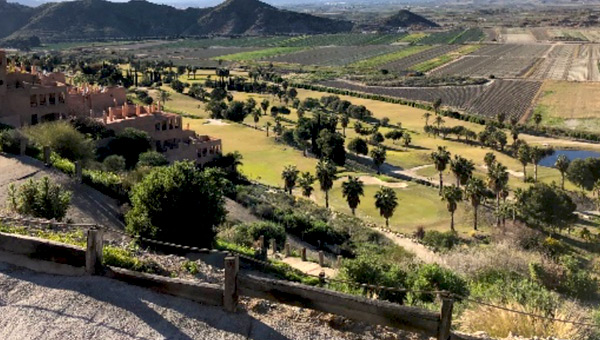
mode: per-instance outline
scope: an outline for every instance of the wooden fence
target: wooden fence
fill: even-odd
[[[0,233],[0,261],[13,262],[17,265],[24,265],[21,261],[15,260],[15,256],[7,256],[6,254],[18,255],[29,260],[42,261],[84,268],[87,274],[107,277],[154,290],[163,293],[185,298],[208,305],[221,306],[231,312],[235,312],[240,296],[252,297],[339,315],[351,319],[376,325],[382,325],[422,333],[440,340],[458,340],[463,338],[451,332],[453,300],[443,299],[441,311],[437,312],[336,292],[323,288],[304,285],[292,282],[270,279],[250,274],[244,274],[239,272],[239,256],[226,256],[224,261],[225,275],[224,285],[197,282],[170,278],[111,267],[102,266],[103,233],[99,230],[89,229],[87,236],[87,246],[85,250],[78,247],[21,235]]]

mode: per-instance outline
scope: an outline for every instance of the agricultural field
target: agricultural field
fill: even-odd
[[[415,71],[425,73],[435,69],[455,60],[459,58],[464,55],[472,53],[479,49],[482,45],[466,45],[457,50],[448,53],[443,55],[418,64],[411,67],[410,69]]]
[[[488,117],[495,117],[500,113],[504,113],[508,117],[515,117],[520,118],[527,114],[531,109],[532,103],[538,93],[542,83],[538,81],[504,80],[497,79],[478,97],[473,100],[470,105],[468,111],[472,113]]]
[[[397,51],[403,48],[402,46],[369,45],[371,46],[342,46],[320,47],[307,49],[299,52],[265,59],[269,61],[294,64],[326,66],[344,66],[361,60],[370,58],[388,53]]]
[[[579,130],[590,131],[600,131],[600,95],[600,83],[586,82],[546,81],[542,87],[540,96],[536,102],[535,111],[543,115],[542,124],[549,126]]]
[[[397,42],[407,34],[353,34],[327,34],[306,36],[291,38],[280,43],[280,46],[295,47],[305,47],[328,46],[354,46],[377,45],[387,45]]]
[[[303,50],[303,48],[299,47],[273,47],[271,48],[263,49],[244,52],[235,53],[211,58],[215,60],[215,58],[227,61],[248,61],[265,59],[269,58],[278,57]]]
[[[432,72],[432,74],[437,76],[448,75],[456,75],[476,77],[488,77],[492,75],[501,78],[516,78],[524,76],[544,54],[551,47],[547,45],[495,45],[484,47],[475,52]]]
[[[430,46],[412,46],[410,47],[404,48],[394,52],[385,54],[355,62],[350,66],[361,67],[365,67],[374,68],[384,66],[389,64],[395,61],[411,56],[420,52],[425,51],[431,48]]]
[[[456,50],[460,47],[456,45],[445,45],[431,48],[426,48],[420,52],[409,55],[397,60],[392,61],[380,65],[379,68],[388,70],[393,71],[402,71],[407,70],[414,66],[427,61],[441,56]]]
[[[576,44],[578,45],[570,44],[566,45],[553,45],[549,52],[533,69],[529,74],[529,78],[542,80],[546,79],[557,80],[584,81],[600,81],[600,74],[598,64],[600,60],[600,46],[588,44],[586,45]]]
[[[537,41],[536,38],[529,29],[525,28],[502,28],[501,32],[498,40],[508,44],[523,44],[534,43]]]

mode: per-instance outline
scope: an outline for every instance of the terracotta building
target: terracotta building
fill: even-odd
[[[108,128],[118,132],[128,128],[133,128],[147,132],[154,142],[155,150],[163,153],[170,162],[187,159],[195,161],[199,165],[203,165],[213,160],[222,153],[222,145],[221,140],[209,136],[199,135],[188,129],[183,129],[181,115],[163,112],[160,108],[160,102],[149,106],[131,105],[125,104],[121,106],[111,107],[103,114],[102,120]]]

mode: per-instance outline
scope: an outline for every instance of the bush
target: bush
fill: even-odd
[[[112,197],[119,200],[123,202],[127,200],[127,194],[124,190],[122,186],[122,182],[121,177],[111,172],[107,172],[103,171],[83,169],[82,179],[84,183],[103,193],[108,196]]]
[[[20,146],[21,140],[26,137],[18,130],[10,129],[12,130],[5,130],[0,133],[0,150],[7,153],[16,154],[20,154]]]
[[[151,140],[148,134],[143,131],[131,128],[127,128],[117,134],[115,138],[108,143],[107,155],[115,154],[125,157],[127,169],[132,168],[137,164],[140,154],[148,151],[151,147]]]
[[[105,171],[110,172],[118,173],[124,171],[126,166],[126,163],[125,158],[119,155],[111,155],[106,158],[103,162],[102,166]]]
[[[397,266],[385,261],[378,257],[366,256],[360,256],[352,260],[344,260],[342,270],[343,274],[348,279],[354,282],[363,284],[378,285],[403,288],[406,284],[407,273]],[[390,301],[402,304],[406,297],[406,292],[395,292],[383,290],[377,292],[379,298]]]
[[[449,250],[459,243],[459,239],[455,233],[450,231],[446,232],[432,231],[426,231],[420,243],[433,248],[437,251],[445,250]]]
[[[551,237],[547,237],[541,244],[541,251],[550,258],[557,259],[561,256],[566,254],[570,251],[568,245],[561,241],[555,239]]]
[[[71,125],[63,120],[57,122],[53,122],[35,125],[24,129],[23,133],[34,142],[41,146],[48,146],[53,151],[62,157],[73,161],[80,160],[87,160],[93,158],[94,154],[94,146],[93,142],[78,131]]]
[[[37,181],[30,179],[17,189],[14,184],[10,184],[8,194],[9,204],[10,208],[22,215],[32,216],[38,218],[62,220],[65,216],[70,204],[71,198],[71,192],[63,189],[61,185],[53,183],[48,177],[44,177]]]
[[[159,152],[153,151],[147,151],[139,155],[139,159],[137,165],[138,167],[143,166],[155,167],[168,165],[169,163],[165,156]]]
[[[226,185],[222,172],[215,169],[198,170],[192,161],[177,162],[169,167],[161,167],[155,168],[139,183],[134,186],[131,195],[132,209],[126,214],[127,231],[132,234],[164,241],[211,248],[215,234],[215,227],[224,221],[226,215],[223,189]]]
[[[233,241],[237,244],[249,247],[262,236],[264,236],[265,242],[269,242],[271,239],[275,239],[278,247],[283,249],[286,239],[286,234],[285,230],[281,225],[270,222],[256,222],[258,223],[242,224],[235,227],[235,231]]]
[[[459,296],[458,300],[460,300],[460,296],[466,296],[469,294],[466,281],[450,270],[441,267],[437,264],[426,264],[421,266],[415,271],[410,273],[407,282],[409,282],[412,290],[429,291],[439,291],[441,290],[450,292]],[[413,298],[425,302],[433,302],[435,298],[435,294],[423,293],[415,293]]]

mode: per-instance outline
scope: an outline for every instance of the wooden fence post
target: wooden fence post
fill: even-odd
[[[285,255],[286,257],[290,257],[291,255],[290,243],[288,242],[286,242],[284,247],[285,249]]]
[[[102,231],[95,229],[89,229],[87,235],[86,260],[86,272],[90,275],[96,275],[102,273],[103,236]]]
[[[301,250],[301,259],[302,261],[306,261],[307,260],[306,251],[307,253],[306,247],[302,247]]]
[[[260,252],[261,256],[266,256],[265,241],[264,235],[260,235],[262,236],[259,236],[259,244]]]
[[[43,153],[45,166],[49,167],[51,162],[50,160],[51,150],[49,146],[44,146],[43,149]]]
[[[270,247],[273,255],[275,255],[277,251],[276,239],[275,241],[275,239],[271,239],[270,242]]]
[[[76,161],[75,164],[75,176],[76,180],[78,183],[82,183],[82,166],[81,161]]]
[[[319,265],[320,267],[324,267],[324,253],[323,251],[319,251],[318,256]]]
[[[438,333],[438,340],[449,340],[451,335],[450,331],[452,322],[453,300],[447,298],[443,298],[442,303],[441,315],[441,319],[439,328]]]
[[[238,286],[237,282],[239,269],[239,257],[229,256],[225,258],[224,268],[225,266],[225,280],[223,300],[224,308],[229,312],[235,312],[238,302],[239,297],[238,294]]]
[[[342,264],[343,257],[341,256],[343,255],[338,255],[337,257],[336,268],[341,268]]]

